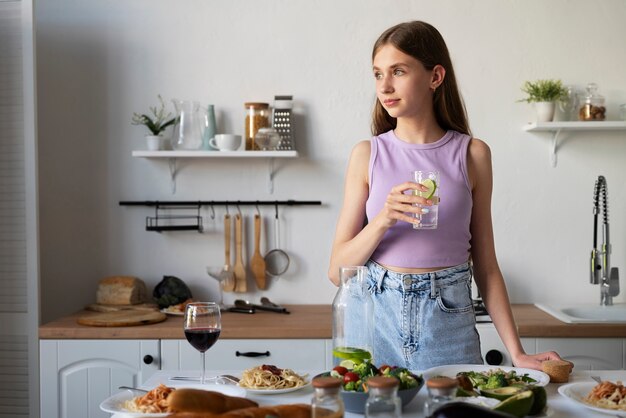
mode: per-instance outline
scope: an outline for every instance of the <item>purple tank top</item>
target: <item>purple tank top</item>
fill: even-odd
[[[449,131],[436,142],[427,144],[411,144],[398,139],[392,130],[371,139],[371,152],[369,166],[369,195],[366,205],[366,214],[368,219],[374,218],[383,207],[387,196],[394,186],[412,179],[412,172],[416,170],[438,170],[440,178],[440,199],[438,221],[438,228],[433,230],[416,230],[407,222],[399,221],[385,233],[379,245],[371,256],[372,260],[385,265],[408,268],[426,268],[458,265],[468,261],[470,253],[470,223],[473,201],[467,173],[467,149],[471,137],[455,131]]]

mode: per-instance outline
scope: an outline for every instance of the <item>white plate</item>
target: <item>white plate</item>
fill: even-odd
[[[626,411],[622,410],[615,410],[597,407],[586,403],[583,400],[598,383],[593,382],[579,382],[563,385],[558,387],[559,394],[581,406],[594,411],[617,416],[622,416],[626,415]]]
[[[184,316],[184,312],[179,312],[169,311],[164,308],[159,311],[166,314],[166,315],[177,316]]]
[[[297,387],[286,388],[280,389],[257,389],[243,388],[247,392],[252,394],[269,395],[274,395],[287,393],[295,391],[300,390],[309,386],[310,386],[311,382],[309,380],[305,385]]]
[[[141,395],[137,391],[124,390],[108,398],[100,404],[100,409],[106,412],[114,414],[120,414],[126,417],[134,417],[149,418],[166,417],[171,413],[150,413],[130,412],[123,407],[124,402]],[[219,392],[230,396],[245,397],[247,391],[234,385],[207,384],[203,385],[186,382],[168,384],[169,387],[182,388],[193,388]]]
[[[550,380],[549,376],[543,372],[532,369],[521,368],[501,366],[481,365],[465,364],[467,365],[451,365],[439,366],[428,369],[423,374],[424,379],[427,380],[428,378],[440,375],[442,376],[455,377],[458,373],[471,371],[478,372],[484,372],[496,369],[500,369],[506,372],[511,371],[515,371],[520,376],[526,374],[530,377],[536,380],[536,385],[543,386],[547,385]]]

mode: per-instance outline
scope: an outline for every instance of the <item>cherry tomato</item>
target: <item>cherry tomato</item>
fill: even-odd
[[[349,370],[345,367],[341,366],[337,366],[332,369],[343,377],[348,371]]]
[[[356,382],[360,379],[358,374],[353,372],[348,372],[343,376],[343,380],[344,384],[346,384],[350,382]]]

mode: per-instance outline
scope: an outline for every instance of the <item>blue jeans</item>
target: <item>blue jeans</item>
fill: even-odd
[[[429,273],[417,274],[407,274],[390,271],[370,259],[366,264],[368,268],[368,286],[374,302],[374,360],[377,365],[386,364],[396,366],[402,366],[414,371],[423,371],[431,367],[450,364],[482,364],[479,336],[475,326],[476,322],[471,297],[471,270],[468,263]]]

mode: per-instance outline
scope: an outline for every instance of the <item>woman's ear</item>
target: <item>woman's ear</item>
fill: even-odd
[[[443,66],[438,64],[434,66],[431,72],[431,83],[430,87],[432,91],[435,91],[443,82],[445,78],[446,71],[444,67]]]

